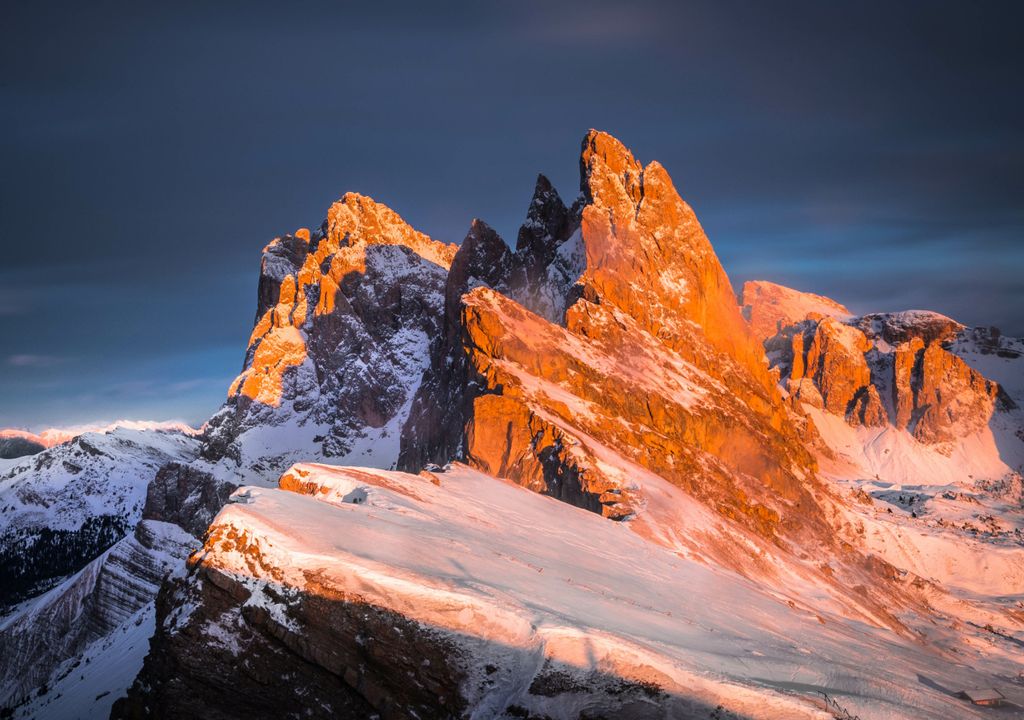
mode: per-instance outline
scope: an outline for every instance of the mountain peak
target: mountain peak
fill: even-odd
[[[330,206],[320,232],[321,236],[339,247],[352,247],[358,245],[397,245],[406,247],[422,257],[444,268],[449,268],[458,248],[454,243],[441,243],[414,229],[396,212],[386,205],[358,193],[349,192]]]
[[[624,144],[610,134],[591,129],[583,139],[580,158],[581,190],[587,202],[592,204],[613,205],[622,199],[628,198],[634,206],[639,203],[642,193],[642,178],[643,168]]]
[[[767,396],[775,394],[774,383],[763,369],[763,352],[741,317],[729,280],[691,207],[679,195],[666,170],[654,161],[644,167],[620,141],[605,132],[591,131],[584,137],[580,162],[584,204],[578,213],[585,256],[584,270],[579,281],[589,295],[612,304],[638,321],[642,328],[685,356],[705,355],[703,366],[718,365],[705,351],[727,355],[748,369]]]
[[[606,132],[591,129],[585,136],[581,144],[581,166],[584,170],[584,177],[590,168],[595,167],[597,160],[617,174],[622,174],[629,171],[638,172],[643,168],[629,149],[618,139]]]

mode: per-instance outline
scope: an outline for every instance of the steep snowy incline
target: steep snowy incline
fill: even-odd
[[[1019,653],[972,646],[941,621],[931,629],[928,645],[815,608],[813,585],[768,590],[723,569],[694,562],[640,537],[628,528],[461,466],[419,476],[368,469],[301,465],[284,475],[280,489],[241,488],[215,521],[194,570],[163,606],[154,650],[121,713],[156,702],[168,712],[192,718],[202,706],[215,715],[229,707],[256,719],[270,715],[246,694],[253,677],[286,677],[309,663],[305,696],[292,698],[313,717],[330,717],[338,703],[366,702],[385,717],[577,717],[585,714],[632,718],[704,716],[718,706],[720,717],[825,718],[818,692],[824,692],[849,711],[874,720],[985,717],[987,713],[949,695],[943,689],[986,686],[1024,670]],[[1024,690],[1001,683],[1011,701],[1024,704]]]
[[[166,576],[183,572],[187,555],[201,543],[173,524],[144,520],[129,535],[73,576],[46,593],[23,604],[0,623],[0,707],[13,707],[17,718],[106,718],[116,697],[126,689],[142,665],[152,631],[153,599]]]

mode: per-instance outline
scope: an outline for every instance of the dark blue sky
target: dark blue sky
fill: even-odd
[[[868,2],[744,3],[715,1],[690,3],[361,3],[198,4],[5,2],[0,13],[0,425],[39,426],[124,417],[201,421],[215,410],[241,363],[254,312],[260,248],[276,234],[319,223],[330,202],[350,189],[371,195],[438,240],[460,241],[474,215],[513,239],[539,170],[548,175],[568,198],[576,193],[578,142],[590,126],[616,134],[645,161],[660,159],[701,219],[737,289],[745,279],[762,278],[833,296],[858,311],[921,307],[942,311],[970,324],[994,324],[1024,335],[1024,49],[1020,3]]]

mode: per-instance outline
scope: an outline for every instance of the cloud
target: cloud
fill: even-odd
[[[7,357],[7,364],[16,367],[38,367],[38,368],[51,367],[60,364],[64,359],[56,356],[31,354],[14,354]]]

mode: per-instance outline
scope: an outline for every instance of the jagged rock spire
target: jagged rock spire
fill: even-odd
[[[635,203],[639,202],[641,194],[643,167],[619,140],[607,133],[591,129],[584,138],[581,144],[580,169],[581,191],[588,204],[608,204],[615,198],[623,194]]]
[[[763,397],[774,397],[778,392],[763,363],[763,351],[740,314],[731,284],[691,207],[681,199],[665,169],[655,161],[643,167],[623,144],[607,133],[591,130],[583,140],[580,162],[582,191],[585,203],[580,212],[581,239],[585,254],[585,270],[579,278],[587,296],[612,304],[635,319],[647,331],[702,368],[720,367],[723,358],[740,363],[753,378]]]
[[[539,174],[537,179],[525,222],[521,227],[518,234],[516,249],[525,259],[534,260],[539,264],[550,260],[557,248],[557,244],[565,240],[575,230],[572,214],[565,205],[557,191],[543,174]]]
[[[461,296],[472,288],[483,285],[507,292],[514,265],[515,258],[505,242],[494,229],[482,220],[474,219],[466,236],[453,259],[446,284],[445,299],[446,327],[449,332],[457,328]]]

